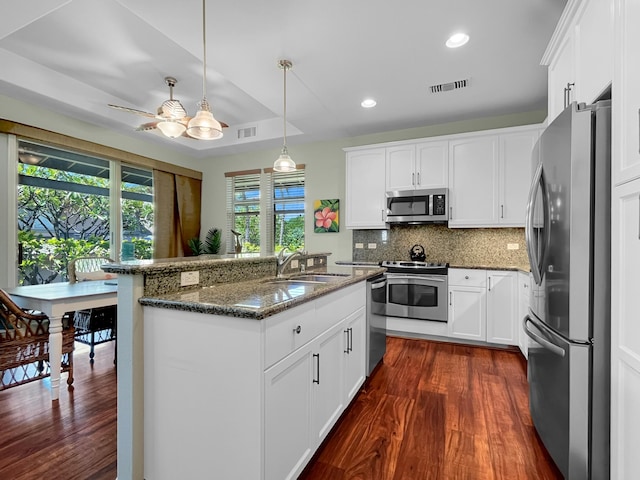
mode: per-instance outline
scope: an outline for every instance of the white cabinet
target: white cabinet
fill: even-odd
[[[367,346],[366,339],[366,313],[363,307],[345,319],[344,324],[345,346],[344,351],[345,366],[344,370],[345,386],[344,390],[345,398],[345,405],[350,403],[355,397],[365,380],[366,372],[366,350]]]
[[[496,136],[481,136],[449,141],[449,177],[450,183],[449,190],[450,200],[449,204],[450,212],[449,227],[485,226],[494,224],[498,216],[499,195],[498,186],[499,165],[498,160],[498,141]]]
[[[472,269],[457,269],[449,269],[449,306],[448,333],[449,337],[492,343],[510,345],[517,345],[518,341],[516,324],[518,316],[517,272],[507,271]]]
[[[285,328],[279,328],[279,335],[297,337],[321,324],[329,325],[327,329],[314,337],[265,371],[265,479],[296,479],[305,465],[334,425],[348,404],[355,396],[365,379],[365,331],[364,284],[334,293],[323,301],[315,302],[314,316],[310,317],[303,309],[298,324],[275,319],[275,325],[268,325],[267,330],[276,325],[294,325],[289,333]],[[290,431],[293,439],[287,437]],[[297,402],[307,402],[303,406]]]
[[[615,50],[618,60],[614,74],[615,91],[612,96],[613,136],[613,152],[612,173],[614,185],[619,185],[627,181],[640,177],[640,63],[638,59],[638,47],[640,43],[640,4],[634,0],[621,0],[620,5],[619,15],[616,19],[616,45]]]
[[[386,229],[385,218],[386,203],[385,196],[385,148],[346,151],[346,181],[345,222],[347,228],[358,229]]]
[[[390,147],[386,148],[386,191],[393,191],[420,189],[443,188],[448,187],[448,141],[431,141]]]
[[[524,227],[527,201],[531,182],[532,160],[533,149],[542,129],[538,128],[531,130],[527,130],[499,135],[500,148],[499,181],[500,209],[498,222],[500,226],[509,227]]]
[[[518,345],[523,355],[527,358],[528,354],[528,338],[523,327],[523,321],[525,317],[529,313],[530,297],[530,275],[519,271],[518,276],[518,317],[516,326],[518,333]]]
[[[635,453],[640,442],[640,387],[640,323],[637,318],[640,307],[640,133],[640,63],[638,59],[638,47],[640,43],[640,3],[636,0],[616,0],[615,21],[614,70],[612,104],[613,127],[612,138],[612,174],[614,187],[612,193],[612,211],[611,360],[611,479],[635,478],[640,470],[640,456]]]
[[[216,478],[277,480],[297,478],[364,381],[365,375],[365,343],[364,334],[366,282],[362,281],[261,320],[174,310],[144,306],[144,389],[144,472],[146,477],[160,480],[182,478],[210,478],[213,464]],[[178,317],[182,327],[193,335],[175,337],[175,327]]]
[[[612,81],[613,67],[613,0],[570,0],[567,4],[542,60],[542,64],[548,66],[548,120],[549,124],[571,101],[591,103],[603,92]]]
[[[507,132],[450,141],[449,175],[450,183],[450,214],[449,227],[524,227],[527,196],[530,185],[533,148],[542,129],[538,126],[532,127],[511,129]]]
[[[518,345],[519,341],[517,332],[518,304],[517,272],[511,271],[497,271],[491,270],[486,272],[487,276],[487,333],[486,342],[493,343],[511,345]]]
[[[448,333],[449,337],[480,341],[486,341],[487,318],[486,305],[486,270],[472,269],[449,269],[449,299],[448,322]]]
[[[265,392],[265,479],[285,479],[296,478],[300,464],[306,464],[313,454],[313,439],[311,422],[312,414],[312,384],[310,377],[312,375],[313,361],[311,345],[300,349],[266,371],[264,376]]]
[[[640,411],[637,406],[640,401],[640,323],[637,318],[640,307],[640,296],[638,292],[640,284],[640,178],[614,189],[612,208],[612,295],[611,351],[612,369],[611,466],[612,478],[633,478],[640,467],[640,459],[633,453],[640,440]]]
[[[415,145],[411,144],[386,148],[386,191],[411,190],[418,188],[419,180],[420,175],[416,168],[416,152]]]

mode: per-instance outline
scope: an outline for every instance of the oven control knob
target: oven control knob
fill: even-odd
[[[468,274],[467,276],[466,274],[465,279],[468,280],[469,278]]]

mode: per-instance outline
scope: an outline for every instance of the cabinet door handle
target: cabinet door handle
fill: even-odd
[[[349,327],[351,328],[348,328],[349,334],[349,346],[348,348],[350,352],[353,351],[353,328]]]
[[[301,332],[301,327],[299,324],[297,327],[293,329],[293,332],[296,334],[300,334]]]
[[[416,186],[415,185],[415,173],[412,173],[412,185]]]
[[[381,220],[383,221],[385,220],[384,215],[384,209],[381,209]]]
[[[453,216],[452,210],[453,208],[451,205],[450,207],[449,210],[450,208],[449,220],[452,220]]]
[[[568,107],[570,103],[570,95],[572,88],[575,84],[574,82],[570,82],[566,84],[568,85],[564,88],[564,108]]]
[[[501,205],[501,219],[504,219],[504,205]]]
[[[489,275],[488,280],[488,291],[491,291],[491,278]]]
[[[452,306],[452,292],[449,292],[450,300],[450,301],[449,305]]]
[[[344,352],[344,353],[349,354],[349,329],[345,329],[344,332],[346,335],[346,346]]]
[[[418,186],[421,184],[420,179],[420,172],[417,172],[417,182]]]
[[[313,357],[317,360],[316,364],[317,378],[315,378],[313,379],[313,383],[315,383],[319,384],[320,382],[320,355],[319,353],[317,354],[313,354]]]

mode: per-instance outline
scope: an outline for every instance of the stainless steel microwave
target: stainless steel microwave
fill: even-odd
[[[431,189],[396,191],[388,191],[386,194],[386,222],[392,224],[414,224],[437,223],[446,223],[448,220],[448,188],[441,188],[439,189]]]

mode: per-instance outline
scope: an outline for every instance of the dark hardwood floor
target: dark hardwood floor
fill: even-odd
[[[116,370],[113,364],[114,354],[114,342],[96,346],[95,362],[93,368],[89,364],[88,346],[76,343],[74,358],[74,388],[71,392],[66,389],[66,374],[62,375],[60,401],[52,403],[50,396],[50,383],[47,379],[0,391],[0,480],[114,480],[116,476]]]
[[[527,387],[524,360],[514,352],[390,337],[384,363],[374,374],[336,426],[301,477],[305,480],[344,480],[501,479],[561,479],[560,475],[536,436],[528,411]],[[85,346],[77,344],[75,359],[75,388],[71,393],[62,388],[59,403],[51,405],[48,379],[0,392],[0,480],[43,480],[114,480],[116,476],[116,373],[113,364],[113,342],[96,347],[96,361],[91,369]]]
[[[389,337],[384,361],[340,420],[300,478],[304,480],[352,480],[495,479],[563,479],[536,435],[528,410],[528,390],[525,361],[520,352]]]

